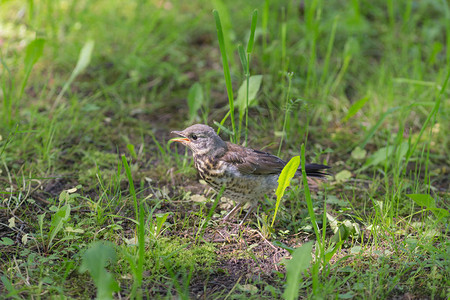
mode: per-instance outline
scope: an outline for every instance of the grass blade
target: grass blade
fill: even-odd
[[[129,191],[133,199],[135,210],[135,214],[137,222],[136,225],[136,231],[138,235],[138,250],[137,267],[134,274],[135,280],[133,287],[133,294],[138,287],[142,285],[143,272],[143,263],[144,259],[145,243],[144,211],[143,204],[138,202],[131,172],[131,170],[127,162],[125,155],[122,155],[122,161],[129,183]]]
[[[62,207],[52,216],[50,228],[50,233],[48,245],[48,249],[50,249],[52,245],[54,239],[58,233],[62,229],[65,222],[69,219],[71,210],[70,204],[67,204]]]
[[[189,111],[189,122],[190,122],[194,121],[197,115],[198,110],[201,108],[204,102],[204,96],[202,86],[197,82],[192,85],[192,86],[189,90],[187,99]]]
[[[309,188],[308,183],[305,167],[305,148],[304,144],[302,144],[301,149],[301,164],[302,176],[305,193],[305,199],[307,203],[308,210],[309,216],[311,220],[312,226],[316,235],[317,240],[318,244],[321,240],[320,232],[317,223],[313,207],[313,205]]]
[[[347,121],[357,113],[365,104],[369,99],[369,97],[367,96],[359,100],[352,104],[348,111],[347,115],[342,119],[343,123]]]
[[[208,223],[210,221],[215,210],[225,189],[225,186],[223,186],[217,195],[213,204],[208,214],[204,220],[203,223],[198,230],[196,234],[195,239],[197,241],[199,237],[202,237]]]
[[[138,219],[139,214],[138,209],[138,203],[137,199],[134,185],[132,177],[130,168],[126,159],[125,155],[122,155],[122,162],[124,166],[125,171],[129,182],[129,191],[133,199],[134,206],[136,219]]]
[[[278,179],[278,186],[276,192],[277,198],[274,215],[272,221],[271,226],[273,227],[274,222],[276,218],[277,212],[282,198],[284,194],[285,190],[290,184],[291,179],[295,176],[295,174],[297,171],[300,164],[300,158],[299,156],[295,156],[289,161],[283,169]]]
[[[335,17],[333,21],[332,29],[330,35],[324,62],[323,67],[322,75],[320,81],[320,86],[324,86],[325,82],[328,78],[329,65],[334,43],[336,30],[337,29],[338,17]]]
[[[303,272],[310,266],[312,257],[312,249],[313,243],[309,242],[304,244],[300,247],[294,250],[292,255],[292,259],[286,264],[286,287],[283,296],[284,299],[289,300],[298,299],[299,285],[299,281],[301,273]]]
[[[252,16],[252,20],[251,27],[250,35],[247,47],[247,53],[251,53],[253,49],[255,32],[256,28],[258,11],[255,9],[253,12]]]
[[[320,231],[316,219],[310,192],[306,172],[305,167],[306,163],[305,156],[305,147],[302,143],[301,150],[301,163],[302,177],[305,195],[305,199],[307,203],[308,212],[311,222],[313,228],[316,236],[316,259],[312,269],[313,293],[317,296],[319,285],[319,265],[321,261],[326,261],[326,258],[324,257],[325,253],[324,244],[321,238]]]
[[[90,40],[86,42],[81,51],[76,65],[70,76],[68,80],[64,85],[61,91],[58,95],[52,107],[52,110],[54,110],[60,101],[62,97],[66,91],[70,86],[75,78],[84,71],[89,64],[91,59],[91,57],[94,47],[94,41]]]
[[[218,38],[220,51],[221,53],[225,79],[229,104],[229,108],[232,127],[233,132],[235,133],[234,137],[230,137],[233,139],[238,139],[236,129],[234,117],[234,99],[231,80],[231,76],[228,61],[222,27],[219,14],[217,10],[213,10],[213,14],[215,19]],[[224,118],[221,122],[222,125],[226,119]]]
[[[17,100],[20,100],[23,94],[28,79],[33,67],[39,59],[42,56],[45,42],[45,39],[39,38],[31,42],[26,48],[25,52],[26,52],[24,61],[25,69],[25,76],[22,81],[22,82]]]
[[[242,67],[243,67],[244,73],[247,73],[248,65],[247,59],[242,45],[240,44],[238,47],[238,52],[240,59]]]

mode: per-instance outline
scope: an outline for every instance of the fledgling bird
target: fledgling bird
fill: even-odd
[[[225,222],[244,204],[249,202],[252,204],[240,224],[241,226],[245,220],[256,206],[259,200],[263,198],[265,194],[269,194],[277,188],[279,175],[286,164],[287,163],[278,157],[268,153],[248,148],[222,140],[211,127],[201,124],[197,124],[189,127],[182,131],[172,131],[171,134],[178,136],[171,141],[179,142],[190,149],[193,153],[194,165],[202,179],[216,191],[219,192],[223,186],[226,186],[222,195],[237,202],[237,204],[224,218]],[[331,167],[319,164],[305,164],[306,176],[322,178],[328,175],[322,171]],[[296,173],[296,176],[301,176],[301,167]]]

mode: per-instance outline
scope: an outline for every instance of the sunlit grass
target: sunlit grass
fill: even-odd
[[[331,298],[448,298],[449,266],[448,198],[449,90],[450,34],[449,7],[445,1],[332,2],[316,1],[254,1],[232,5],[221,1],[135,1],[129,2],[100,1],[2,1],[0,12],[0,242],[0,289],[10,298],[60,297],[91,298],[103,293],[117,297],[170,298],[289,298],[327,295]],[[218,127],[222,138],[279,155],[286,160],[301,154],[305,161],[332,165],[330,178],[324,182],[294,180],[275,205],[274,195],[268,195],[246,228],[218,222],[230,204],[198,182],[187,151],[168,142],[170,130],[179,130],[197,121]],[[98,260],[98,277],[87,264],[95,253],[106,253],[111,263]],[[296,266],[298,257],[312,257],[311,263]],[[107,248],[98,247],[97,241],[109,241]],[[294,252],[293,261],[282,261]]]

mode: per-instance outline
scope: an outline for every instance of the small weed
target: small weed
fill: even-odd
[[[110,244],[97,242],[92,244],[84,254],[82,263],[80,267],[80,272],[88,271],[93,279],[97,287],[97,299],[111,299],[114,292],[119,291],[119,287],[112,274],[106,271],[105,267],[109,264],[114,264],[117,258],[114,247]]]

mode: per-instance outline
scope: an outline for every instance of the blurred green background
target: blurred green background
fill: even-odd
[[[123,238],[131,239],[134,224],[127,219],[138,220],[120,156],[127,156],[139,201],[145,204],[147,222],[168,226],[162,241],[157,233],[145,249],[155,255],[146,261],[153,261],[173,255],[154,250],[190,244],[192,236],[181,242],[173,237],[198,228],[212,203],[195,204],[190,196],[205,194],[205,187],[199,184],[190,158],[184,150],[168,144],[170,130],[180,130],[194,123],[206,123],[216,128],[220,122],[222,137],[279,155],[284,159],[300,154],[300,144],[306,144],[306,161],[330,164],[333,168],[326,192],[314,196],[321,225],[333,232],[324,221],[331,210],[340,225],[346,220],[359,223],[365,233],[346,241],[350,250],[360,246],[390,251],[390,261],[367,267],[362,257],[356,258],[348,280],[336,270],[347,266],[349,261],[343,260],[301,294],[304,298],[321,291],[337,296],[382,298],[407,295],[441,298],[448,297],[449,263],[442,258],[449,252],[448,233],[449,135],[450,8],[446,0],[258,1],[82,1],[68,0],[18,1],[0,1],[0,194],[2,198],[0,220],[5,230],[0,237],[5,250],[1,257],[3,287],[11,296],[64,295],[93,297],[93,291],[83,291],[84,282],[91,279],[77,274],[83,252],[91,240],[104,239],[123,246]],[[267,237],[288,241],[280,231],[286,230],[287,236],[311,232],[301,189],[295,188],[289,193],[275,229],[260,221],[274,212],[266,200],[254,226]],[[176,277],[186,270],[177,266],[173,271],[163,264],[160,269],[153,269],[143,285],[165,287],[147,292],[149,297],[194,296],[191,282],[203,282],[204,278]],[[232,297],[281,297],[284,274],[282,270],[278,279],[261,279],[263,285],[275,288],[269,292],[261,288],[256,293],[234,288],[240,273],[230,279],[223,295],[205,286],[204,297],[223,297],[229,292]],[[239,44],[247,50],[254,10],[257,9],[254,50],[248,54],[251,98],[248,107],[242,90],[247,78],[238,53]],[[213,9],[220,14],[234,98],[228,98]],[[125,296],[130,286],[126,279],[129,269],[121,265],[124,271],[113,271]],[[397,248],[400,240],[405,249],[424,242],[428,247],[414,249],[422,258]],[[70,218],[55,219],[56,212],[71,203]],[[231,127],[230,102],[234,103],[236,130]],[[426,280],[431,267],[424,260],[434,261],[433,280]],[[50,254],[54,264],[66,263],[60,270],[46,263]],[[222,265],[207,276],[215,277],[226,268]],[[168,219],[158,219],[154,213],[170,213]],[[62,228],[81,231],[55,231],[58,219]],[[31,281],[26,283],[20,275],[29,271]],[[122,265],[128,256],[118,251]],[[33,253],[34,262],[25,262],[29,253]],[[23,227],[11,226],[11,217]],[[192,262],[193,271],[199,269],[197,262]],[[15,257],[24,263],[19,266],[14,263]],[[23,242],[24,235],[35,242]],[[293,237],[292,246],[300,241]],[[350,288],[343,283],[350,279]]]

